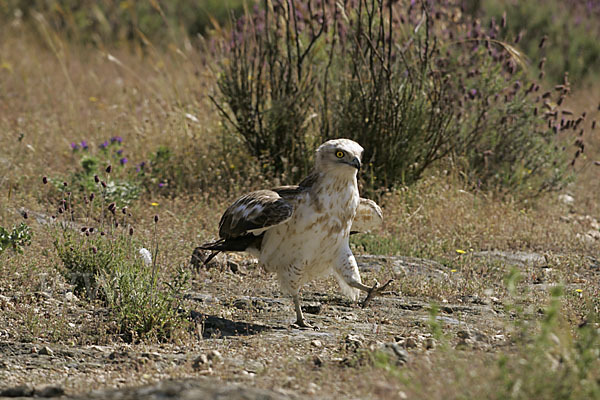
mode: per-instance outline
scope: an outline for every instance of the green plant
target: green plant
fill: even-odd
[[[80,169],[69,174],[67,178],[58,177],[50,179],[58,191],[65,195],[74,190],[83,194],[88,193],[100,192],[106,205],[113,202],[119,207],[130,205],[134,201],[139,198],[141,188],[139,175],[127,167],[129,160],[124,155],[124,151],[122,147],[122,138],[117,135],[99,144],[99,152],[93,154],[85,140],[80,143],[71,143],[73,155],[78,158]],[[99,176],[107,169],[111,171],[104,181],[99,181]],[[70,181],[70,185],[65,185],[66,181]]]
[[[185,317],[179,310],[182,294],[187,284],[188,275],[184,270],[178,270],[164,281],[162,277],[168,272],[161,272],[157,261],[158,247],[156,236],[156,226],[159,217],[155,215],[154,248],[154,258],[145,250],[140,258],[141,241],[135,239],[132,216],[126,207],[119,209],[114,202],[106,206],[104,199],[97,200],[98,196],[70,193],[59,203],[58,216],[48,229],[53,241],[54,247],[61,262],[59,269],[67,281],[71,283],[79,294],[86,294],[90,300],[98,299],[108,307],[111,316],[119,326],[119,331],[128,342],[150,337],[164,341],[185,324]],[[97,188],[106,188],[105,183],[98,178]]]
[[[6,249],[10,249],[9,248],[18,253],[23,253],[23,247],[31,244],[31,231],[28,225],[22,222],[17,226],[13,226],[12,230],[9,231],[0,225],[0,256]]]
[[[486,24],[493,19],[504,22],[504,36],[514,39],[519,47],[532,59],[539,60],[543,57],[547,58],[546,79],[552,84],[559,84],[562,80],[566,71],[577,86],[597,77],[600,66],[600,32],[597,21],[600,16],[600,9],[596,3],[580,0],[558,1],[554,0],[546,1],[542,8],[537,0],[516,1],[512,0],[494,1],[485,0],[483,1],[470,1],[469,12],[481,17]]]
[[[417,181],[433,163],[442,159],[460,169],[469,182],[478,187],[533,194],[558,188],[568,180],[566,152],[556,150],[563,145],[556,132],[568,132],[575,122],[561,117],[561,105],[570,88],[567,80],[557,92],[538,95],[540,87],[523,72],[524,58],[515,46],[498,39],[502,27],[494,23],[489,30],[458,11],[455,5],[411,6],[405,11],[400,3],[372,0],[360,0],[330,7],[323,2],[272,2],[239,20],[235,30],[221,42],[222,59],[218,83],[219,95],[212,98],[227,125],[240,136],[254,157],[284,179],[299,178],[310,164],[312,146],[332,137],[347,137],[364,144],[364,189],[371,192]]]

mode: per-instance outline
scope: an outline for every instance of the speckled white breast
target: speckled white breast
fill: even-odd
[[[263,240],[259,261],[267,271],[276,272],[278,276],[283,290],[288,292],[296,290],[303,284],[315,278],[329,274],[333,263],[339,256],[341,250],[347,246],[350,230],[359,202],[358,190],[355,179],[347,180],[341,185],[339,180],[330,179],[319,183],[319,187],[315,187],[299,198],[292,218],[286,223],[267,231]]]

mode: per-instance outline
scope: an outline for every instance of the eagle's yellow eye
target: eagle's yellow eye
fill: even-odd
[[[343,158],[344,156],[344,152],[342,151],[337,151],[336,153],[336,157],[339,158]]]

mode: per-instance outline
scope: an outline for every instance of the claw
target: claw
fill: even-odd
[[[291,324],[291,327],[295,329],[312,329],[316,331],[319,331],[319,327],[315,326],[312,325],[303,320],[299,321],[294,322],[296,323]]]
[[[366,297],[362,303],[361,302],[361,307],[365,309],[366,306],[374,296],[384,291],[393,281],[393,279],[390,279],[387,283],[380,287],[378,282],[376,279],[374,285],[368,292]]]

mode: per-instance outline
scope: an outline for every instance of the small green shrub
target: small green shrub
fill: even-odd
[[[51,178],[50,180],[58,191],[64,195],[72,191],[83,193],[100,193],[106,205],[113,202],[119,207],[129,205],[139,197],[141,189],[139,172],[127,167],[129,160],[124,154],[121,137],[116,136],[101,143],[98,147],[99,151],[93,152],[85,140],[80,143],[71,142],[71,148],[75,157],[79,159],[80,169],[71,173],[65,178],[61,177]],[[99,178],[108,168],[111,172],[101,182]],[[71,185],[64,185],[68,181]]]
[[[135,238],[131,215],[126,207],[119,209],[114,202],[107,205],[101,197],[70,193],[60,204],[57,217],[48,229],[61,264],[58,269],[79,294],[85,294],[89,300],[98,300],[105,304],[119,327],[119,332],[128,341],[150,338],[166,340],[187,323],[185,317],[179,310],[188,277],[185,270],[177,270],[172,274],[159,270],[160,265],[156,259],[158,248],[155,227],[154,244],[154,261],[150,255],[140,258],[141,241]],[[103,181],[99,181],[96,186],[103,187]],[[156,215],[155,224],[159,221]]]
[[[23,247],[31,244],[31,238],[32,236],[31,231],[28,225],[22,222],[17,226],[13,226],[12,230],[9,231],[0,225],[0,256],[6,249],[10,249],[9,248],[18,253],[23,253]]]

